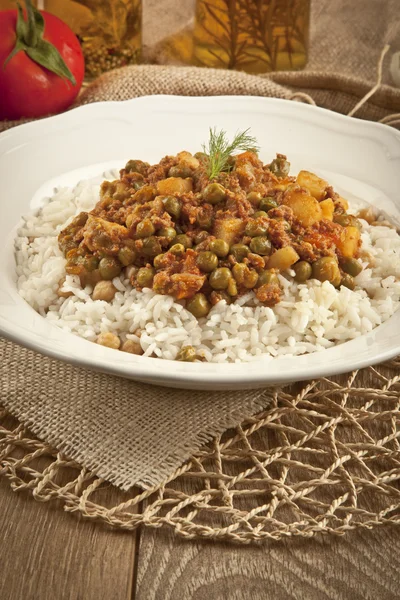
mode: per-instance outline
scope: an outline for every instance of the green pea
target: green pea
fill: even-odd
[[[212,288],[216,290],[223,290],[227,288],[230,281],[232,279],[231,272],[228,268],[224,267],[220,267],[215,269],[210,275],[209,279],[209,283]]]
[[[148,164],[140,160],[129,160],[125,166],[125,170],[127,174],[128,173],[134,172],[139,173],[143,175],[145,174],[147,170]]]
[[[252,239],[250,243],[250,247],[251,251],[262,256],[266,256],[270,254],[272,248],[270,240],[264,236],[257,236]]]
[[[353,277],[355,277],[360,274],[363,269],[361,263],[357,260],[353,258],[349,258],[342,262],[341,265],[342,270]]]
[[[206,297],[203,293],[197,293],[193,298],[188,301],[186,306],[187,310],[193,314],[196,318],[200,318],[206,316],[209,312],[211,310],[211,306]]]
[[[170,247],[169,251],[173,254],[177,256],[181,256],[181,255],[185,254],[185,246],[184,248],[183,244],[174,244],[174,245]]]
[[[127,246],[123,246],[118,253],[118,258],[122,265],[127,266],[131,264],[135,261],[137,256],[135,251]]]
[[[301,284],[311,278],[312,272],[312,268],[309,262],[303,261],[299,261],[292,266],[295,273],[294,279]]]
[[[213,205],[217,204],[222,201],[226,198],[226,190],[221,184],[217,183],[211,183],[203,190],[203,197],[204,201]]]
[[[210,243],[210,250],[220,258],[226,257],[228,255],[229,251],[229,245],[225,240],[219,239],[217,238]]]
[[[139,286],[143,288],[145,287],[150,288],[152,285],[153,280],[155,272],[153,268],[145,267],[141,267],[138,271],[136,275],[136,281],[138,285]]]
[[[175,360],[180,361],[187,362],[191,362],[195,361],[196,357],[196,352],[194,347],[192,346],[185,346],[181,348],[181,349],[178,353]]]
[[[312,277],[322,282],[328,281],[337,288],[340,284],[341,278],[339,267],[337,261],[332,257],[322,257],[313,263],[312,268]]]
[[[155,233],[155,228],[151,220],[146,218],[146,219],[142,220],[137,226],[136,231],[136,236],[140,238],[145,238],[151,236]]]
[[[250,237],[254,237],[264,235],[267,233],[267,227],[263,224],[262,223],[255,220],[249,220],[246,226],[245,230],[245,234]]]
[[[162,252],[162,248],[160,242],[157,237],[152,236],[144,239],[143,244],[141,251],[144,256],[149,258],[153,258]]]
[[[260,202],[259,206],[260,210],[267,212],[272,209],[278,207],[278,204],[273,197],[265,197],[260,200]]]
[[[341,285],[348,288],[348,289],[353,290],[355,289],[355,283],[354,278],[350,275],[346,273],[342,276],[342,278],[340,284]]]
[[[342,214],[340,215],[334,215],[333,220],[336,223],[344,227],[352,226],[357,228],[357,229],[361,230],[362,227],[360,222],[355,216],[346,214]]]
[[[119,275],[122,269],[119,261],[114,258],[110,257],[105,257],[100,260],[99,267],[99,271],[102,279],[107,280],[111,280]]]
[[[153,266],[157,269],[158,269],[162,268],[163,264],[162,265],[165,254],[162,254],[164,253],[157,255],[153,260]]]
[[[245,257],[247,257],[250,251],[249,247],[247,245],[241,244],[237,243],[239,244],[234,244],[230,249],[230,254],[234,257],[237,262],[242,262]]]
[[[253,218],[265,217],[269,217],[268,216],[267,212],[263,211],[258,211],[254,213]]]
[[[274,270],[270,269],[272,270],[265,270],[260,273],[258,277],[257,286],[258,287],[262,286],[263,285],[278,285],[279,287],[279,279],[277,275]]]
[[[232,274],[234,278],[237,283],[242,284],[246,270],[248,269],[246,265],[243,263],[236,263],[232,268]]]
[[[202,271],[206,272],[210,272],[217,268],[218,264],[218,259],[217,255],[212,252],[208,251],[200,252],[197,258],[197,265]]]
[[[251,202],[253,205],[258,206],[260,202],[261,198],[261,193],[252,191],[247,194],[247,200]]]
[[[174,241],[174,243],[178,244],[182,244],[186,249],[192,247],[193,245],[192,239],[187,235],[185,234],[181,234],[177,235]]]
[[[171,177],[187,178],[192,176],[193,172],[187,167],[178,164],[178,165],[174,166],[169,169],[168,176]]]
[[[167,239],[168,243],[171,243],[175,238],[177,234],[175,228],[171,227],[164,227],[166,228],[162,228],[158,231],[158,235]]]
[[[172,216],[176,219],[180,218],[181,210],[181,204],[179,200],[173,196],[167,196],[167,197],[163,199],[163,202],[166,212]]]
[[[98,268],[99,264],[99,260],[96,256],[92,255],[86,255],[84,258],[83,264],[85,268],[88,272],[91,272]]]

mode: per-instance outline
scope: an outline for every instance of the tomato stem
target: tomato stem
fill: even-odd
[[[36,31],[35,16],[32,7],[31,0],[25,0],[26,9],[27,15],[27,26],[26,30],[25,41],[28,46],[36,46],[38,39]]]

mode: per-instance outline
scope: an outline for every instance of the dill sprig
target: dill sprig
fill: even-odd
[[[259,149],[256,139],[248,134],[249,129],[241,132],[237,132],[231,143],[227,138],[227,133],[223,130],[218,131],[215,127],[209,129],[210,134],[208,146],[203,145],[203,151],[208,155],[207,174],[210,179],[216,178],[221,172],[229,170],[229,159],[232,154],[239,151],[250,151],[248,150],[258,151]]]

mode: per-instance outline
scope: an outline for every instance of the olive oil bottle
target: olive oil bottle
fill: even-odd
[[[309,30],[310,0],[197,0],[193,52],[193,63],[202,66],[243,70],[253,74],[279,70],[295,70],[303,68],[307,61]]]

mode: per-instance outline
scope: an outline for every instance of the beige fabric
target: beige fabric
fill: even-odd
[[[92,84],[82,94],[79,99],[79,104],[83,104],[103,100],[124,100],[134,97],[145,95],[163,94],[193,96],[240,95],[266,96],[271,97],[288,98],[292,95],[290,91],[268,79],[263,79],[259,77],[238,72],[204,68],[168,66],[144,65],[125,67],[113,72],[107,73]]]
[[[0,345],[1,361],[0,402],[38,435],[55,445],[86,467],[124,489],[136,484],[145,488],[159,483],[211,437],[236,424],[268,404],[270,393],[195,393],[164,390],[82,370],[45,358],[3,340]],[[218,95],[223,94],[244,94],[290,98],[297,92],[310,94],[318,104],[345,113],[349,112],[375,82],[377,62],[385,42],[394,45],[384,61],[384,79],[386,83],[356,115],[377,120],[391,113],[400,112],[400,90],[387,86],[390,82],[387,67],[394,50],[398,49],[399,37],[398,0],[370,0],[334,1],[320,0],[313,3],[310,59],[308,68],[303,73],[278,73],[261,77],[226,71],[149,65],[125,68],[103,75],[83,92],[78,104],[104,100],[121,100],[145,94]],[[162,39],[161,28],[166,25],[168,34],[189,24],[193,11],[193,2],[181,3],[176,11],[173,0],[146,0],[145,8],[147,55],[162,62],[167,44]],[[5,129],[16,123],[4,123],[1,127]]]
[[[0,402],[40,437],[100,476],[125,490],[135,485],[145,488],[158,484],[185,461],[197,449],[216,435],[237,424],[247,415],[254,414],[269,403],[269,395],[264,390],[226,393],[185,391],[156,387],[73,367],[42,356],[5,340],[0,340],[0,363],[1,367]]]

